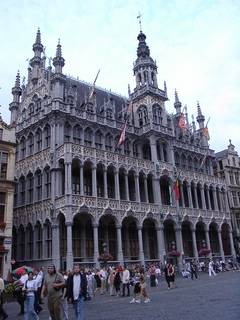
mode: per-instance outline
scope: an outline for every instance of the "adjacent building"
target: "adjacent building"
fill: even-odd
[[[228,191],[228,197],[230,209],[232,223],[234,240],[235,244],[235,248],[238,254],[240,254],[240,159],[238,153],[235,149],[235,147],[229,139],[229,144],[227,149],[221,151],[216,153],[216,158],[217,162],[215,167],[215,171],[217,176],[226,180],[227,187]]]
[[[225,179],[214,176],[213,167],[214,151],[209,148],[204,116],[199,103],[197,107],[197,118],[189,122],[186,108],[182,106],[176,91],[174,104],[175,114],[169,114],[164,103],[168,100],[167,87],[165,81],[162,88],[158,84],[156,63],[151,57],[145,34],[141,31],[138,36],[137,57],[134,64],[135,89],[129,92],[129,97],[121,96],[67,76],[62,72],[65,62],[59,42],[53,62],[47,66],[39,29],[33,47],[34,55],[29,64],[27,83],[20,86],[18,77],[13,92],[13,102],[10,106],[11,114],[11,122],[16,124],[16,136],[17,144],[15,177],[16,181],[13,235],[13,258],[22,263],[28,263],[32,265],[42,265],[52,262],[58,267],[70,269],[75,261],[87,265],[97,265],[99,256],[105,247],[112,256],[113,263],[146,263],[156,261],[163,261],[175,251],[179,254],[178,263],[195,256],[198,259],[200,250],[205,248],[211,250],[210,256],[215,256],[223,259],[227,256],[231,257],[235,255]],[[126,131],[122,136],[124,143],[119,144],[119,136]]]
[[[6,279],[11,266],[11,255],[12,239],[13,203],[15,183],[14,182],[15,156],[15,149],[16,145],[15,140],[15,131],[14,127],[8,125],[3,121],[0,115],[0,274]]]

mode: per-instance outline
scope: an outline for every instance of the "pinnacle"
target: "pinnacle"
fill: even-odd
[[[40,28],[38,28],[36,36],[36,39],[35,44],[41,44],[41,37]]]
[[[60,41],[60,39],[58,39],[58,42],[56,52],[56,57],[60,57],[58,58],[62,57],[62,51]]]
[[[202,113],[201,108],[198,100],[197,102],[197,108],[198,116],[202,116]]]
[[[177,90],[175,88],[175,103],[179,103],[179,100]]]
[[[16,76],[15,87],[20,87],[20,76],[19,69]]]

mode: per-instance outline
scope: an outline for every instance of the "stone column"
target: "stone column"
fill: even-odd
[[[126,199],[128,202],[129,200],[129,190],[128,179],[128,175],[125,171],[124,173],[125,185]]]
[[[99,255],[99,251],[98,230],[98,224],[93,224],[93,233],[94,249],[94,262],[96,267],[100,266],[99,265],[98,259]]]
[[[164,263],[165,248],[164,235],[164,231],[163,231],[164,229],[162,225],[156,228],[157,234],[158,250],[158,257],[160,261],[160,262]]]
[[[104,185],[104,198],[108,198],[108,194],[107,179],[107,170],[105,167],[103,170]]]
[[[206,210],[206,205],[205,198],[204,189],[201,185],[201,193],[202,207],[203,210]]]
[[[191,185],[189,184],[187,184],[188,199],[189,203],[189,208],[193,208],[193,205],[191,191]]]
[[[179,185],[180,190],[180,194],[182,203],[182,207],[186,207],[185,204],[183,190],[183,186],[182,181]]]
[[[197,192],[197,187],[195,183],[194,186],[194,195],[195,201],[196,209],[199,209],[198,199]]]
[[[117,257],[119,264],[123,266],[124,264],[123,252],[122,247],[122,238],[121,229],[121,225],[117,225],[116,227],[117,231],[117,249],[118,247]]]
[[[80,195],[83,196],[84,194],[84,183],[83,179],[84,181],[83,170],[83,165],[81,162],[80,167]]]
[[[54,266],[55,264],[56,270],[58,270],[60,269],[60,247],[59,230],[59,224],[57,223],[53,223],[52,226],[52,259]]]
[[[164,157],[163,146],[161,142],[160,145],[160,153],[161,161],[164,161]]]
[[[136,202],[140,202],[140,197],[139,182],[139,175],[137,174],[134,175],[135,180],[135,184],[136,198]]]
[[[213,189],[213,194],[214,206],[214,210],[217,211],[219,210],[218,205],[216,193],[216,188]]]
[[[205,232],[206,244],[207,248],[211,250],[211,247],[209,235],[209,229],[207,228],[206,227]],[[209,257],[212,258],[212,254],[210,251]]]
[[[87,256],[86,251],[86,228],[85,224],[81,227],[80,231],[81,233],[82,242],[81,240],[81,257],[85,260],[83,261],[87,261],[86,258],[87,258],[86,254]]]
[[[153,191],[154,203],[160,205],[162,205],[161,197],[160,186],[159,178],[155,176],[154,175],[152,179],[153,183]]]
[[[194,256],[197,260],[198,258],[198,251],[197,247],[196,234],[196,229],[194,228],[191,229],[192,233],[192,237],[193,249]]]
[[[183,256],[183,250],[182,233],[182,229],[180,225],[179,225],[175,227],[176,243],[177,250],[179,251],[180,255],[178,259],[179,270],[182,270],[183,260],[182,262]]]
[[[154,162],[156,162],[158,160],[157,157],[156,141],[156,140],[154,136],[151,136],[150,139],[151,156],[151,160]]]
[[[73,266],[73,259],[72,242],[72,222],[66,222],[67,232],[67,249],[66,266],[67,270],[72,270]]]
[[[72,193],[72,163],[68,162],[65,162],[65,195],[71,195]]]
[[[225,191],[224,193],[225,207],[226,212],[229,212],[229,206],[227,192]]]
[[[97,197],[97,182],[96,171],[96,167],[94,164],[92,167],[92,195],[93,197]]]
[[[230,245],[231,251],[231,256],[232,254],[233,258],[236,258],[236,254],[234,246],[233,235],[233,234],[232,230],[229,230]]]
[[[114,172],[114,176],[115,192],[115,199],[120,200],[120,196],[119,183],[119,173],[118,169],[115,169]]]
[[[141,263],[141,265],[145,265],[144,256],[143,246],[142,231],[142,226],[138,226],[137,229],[138,227],[138,234],[139,250],[139,259]]]
[[[144,176],[144,186],[145,200],[147,203],[149,202],[148,193],[147,178],[148,177]]]
[[[219,227],[218,231],[218,235],[219,247],[222,260],[225,261],[225,257],[223,247],[221,232],[221,230]]]

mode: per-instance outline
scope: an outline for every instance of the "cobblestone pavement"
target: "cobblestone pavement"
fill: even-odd
[[[139,304],[130,304],[128,297],[124,298],[120,297],[111,297],[108,295],[97,296],[85,305],[86,320],[141,320],[145,319],[150,320],[171,320],[175,319],[180,320],[240,320],[240,272],[235,272],[220,273],[215,277],[210,278],[205,274],[200,276],[200,280],[180,279],[176,279],[177,288],[171,290],[167,290],[165,280],[160,281],[160,286],[156,288],[149,288],[151,302],[147,304],[143,303]],[[4,306],[9,315],[9,319],[23,319],[23,317],[17,315],[19,309],[17,303],[10,303]],[[40,315],[40,320],[48,320],[48,311],[44,308]],[[69,320],[75,319],[73,316],[72,308],[70,305]]]

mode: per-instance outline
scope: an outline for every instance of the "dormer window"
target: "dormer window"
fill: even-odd
[[[32,102],[29,106],[29,116],[30,116],[34,114],[34,105]]]

